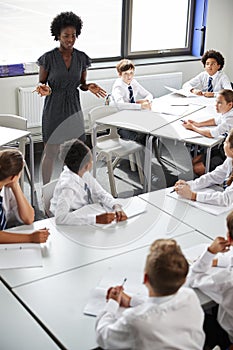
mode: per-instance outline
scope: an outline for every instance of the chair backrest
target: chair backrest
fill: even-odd
[[[115,113],[118,112],[118,109],[115,107],[107,105],[105,105],[101,106],[95,107],[89,111],[88,115],[90,128],[92,128],[96,120],[104,117]]]
[[[49,217],[53,216],[52,215],[49,209],[50,207],[50,200],[52,199],[55,187],[58,181],[58,179],[56,179],[42,186],[42,201],[44,208],[45,214]]]
[[[24,118],[16,115],[10,114],[0,114],[0,125],[5,127],[9,127],[22,130],[27,130],[27,119]]]

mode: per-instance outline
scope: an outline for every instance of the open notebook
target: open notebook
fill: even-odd
[[[118,198],[117,203],[122,205],[122,207],[128,218],[129,219],[130,219],[145,212],[146,210],[147,205],[144,201],[139,198],[135,196],[136,197],[126,198],[128,199]],[[92,214],[97,215],[107,212],[112,212],[113,210],[112,209],[107,207],[101,203],[96,203],[88,205],[87,205],[77,210],[83,214],[88,215]],[[109,225],[113,225],[117,223],[114,221],[110,224],[105,225],[97,224],[93,224],[99,226],[109,227]]]
[[[167,195],[173,198],[187,203],[192,206],[196,207],[201,210],[205,211],[215,216],[220,215],[233,209],[233,204],[232,204],[229,206],[221,206],[204,203],[199,202],[195,201],[188,200],[181,197],[175,192],[168,192]],[[212,186],[214,187],[198,190],[198,192],[207,192],[209,193],[219,191],[221,192],[223,189],[219,186]]]
[[[114,267],[109,267],[103,274],[104,276],[99,283],[97,287],[90,292],[88,302],[84,308],[83,313],[87,315],[96,316],[103,310],[106,304],[106,294],[109,287],[112,286],[121,285],[124,280],[125,276],[125,272],[119,271],[116,266]],[[143,272],[139,271],[132,270],[127,272],[127,280],[125,286],[126,292],[130,295],[134,294],[143,299],[147,297],[148,293],[146,287],[142,284]],[[120,308],[119,313],[126,309]]]
[[[40,244],[23,243],[21,244],[0,244],[0,269],[26,268],[33,267],[38,267],[42,266],[42,259],[41,248]]]

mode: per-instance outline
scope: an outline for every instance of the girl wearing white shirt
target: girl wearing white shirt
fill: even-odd
[[[220,52],[213,50],[209,50],[204,53],[201,60],[204,66],[205,70],[187,82],[183,84],[183,89],[187,91],[187,92],[191,92],[197,95],[208,97],[213,97],[215,92],[217,92],[223,89],[232,89],[230,81],[226,74],[221,71],[224,65],[224,58]],[[211,76],[212,80],[212,92],[208,88],[208,83]]]
[[[216,345],[220,345],[222,349],[227,349],[232,342],[232,349],[233,347],[233,272],[232,268],[233,256],[230,248],[233,244],[233,211],[227,215],[227,238],[221,237],[217,237],[209,247],[203,253],[192,266],[188,282],[191,287],[200,289],[202,291],[218,304],[217,312],[213,312],[206,315],[204,327],[206,334],[206,343],[211,349]],[[225,260],[222,255],[226,255]]]
[[[214,118],[209,119],[201,122],[197,122],[193,120],[184,121],[183,126],[187,129],[192,130],[206,137],[213,138],[217,138],[221,135],[226,135],[233,127],[233,90],[222,89],[218,94],[216,100],[216,110],[220,115]],[[213,170],[217,167],[215,166],[222,164],[226,157],[224,154],[223,145],[214,147],[211,151],[211,160],[210,169]],[[205,168],[204,164],[205,160],[205,156],[204,152],[200,149],[200,154],[193,159],[193,169],[196,174],[200,176],[205,173]],[[206,126],[211,126],[214,128],[202,128]]]
[[[34,217],[34,210],[27,200],[23,193],[19,184],[19,180],[24,164],[24,160],[21,153],[17,149],[1,150],[0,153],[0,243],[27,243],[31,242],[36,243],[42,243],[46,241],[49,234],[47,229],[38,230],[30,234],[22,234],[7,232],[3,230],[10,225],[10,222],[15,221],[26,224],[32,224]]]
[[[123,211],[121,207],[113,197],[106,191],[102,187],[90,173],[92,166],[92,155],[90,149],[81,141],[77,139],[73,139],[64,143],[60,149],[60,157],[64,162],[65,167],[59,179],[54,191],[53,197],[51,201],[50,209],[51,213],[55,215],[55,220],[57,224],[70,225],[95,224],[93,223],[106,224],[110,223],[114,220],[119,221],[123,221],[127,219],[126,215]],[[82,207],[93,203],[98,203],[102,206],[106,207],[105,213],[98,215],[92,214],[88,214],[80,210]]]
[[[219,166],[214,170],[194,180],[186,182],[187,181],[181,180],[177,181],[174,188],[178,195],[184,198],[196,201],[222,206],[230,206],[233,202],[233,141],[233,129],[232,129],[226,139],[224,143],[224,151],[227,158],[226,159],[223,164]],[[222,192],[215,191],[210,193],[208,192],[198,192],[198,190],[210,187],[210,186],[218,184],[221,185],[226,181],[227,188]]]

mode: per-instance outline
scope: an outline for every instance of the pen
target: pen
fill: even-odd
[[[189,106],[189,104],[171,104],[171,106]]]
[[[185,123],[185,120],[181,119],[180,121],[184,123]]]
[[[127,278],[124,278],[123,282],[122,282],[121,286],[122,288],[127,280]]]
[[[169,193],[174,193],[175,191],[175,189],[174,189]]]

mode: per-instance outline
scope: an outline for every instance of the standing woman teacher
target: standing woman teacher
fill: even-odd
[[[78,138],[85,141],[84,120],[80,104],[79,88],[84,91],[88,90],[98,97],[105,97],[106,93],[101,87],[94,83],[86,84],[87,69],[91,64],[91,60],[85,53],[74,48],[76,38],[80,35],[83,23],[80,17],[71,12],[62,12],[54,18],[51,24],[51,33],[55,40],[60,42],[60,47],[54,49],[42,55],[38,60],[40,85],[37,86],[36,91],[42,96],[46,96],[44,106],[42,118],[42,130],[43,140],[45,147],[42,163],[42,175],[44,184],[49,182],[52,174],[53,164],[59,149],[59,145],[65,141],[74,138]]]

